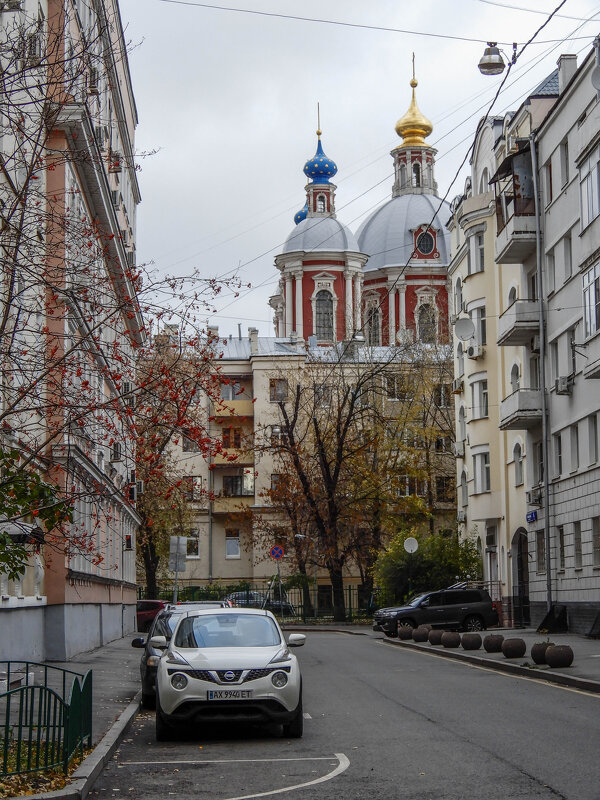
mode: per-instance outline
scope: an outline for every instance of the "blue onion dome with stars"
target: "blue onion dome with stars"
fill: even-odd
[[[332,177],[337,173],[337,166],[333,160],[327,157],[324,153],[320,139],[321,131],[317,129],[318,141],[317,150],[314,156],[305,163],[303,170],[306,176],[316,184],[327,184]]]
[[[295,224],[297,225],[301,222],[307,217],[308,213],[308,206],[306,202],[304,207],[295,214],[294,219]]]

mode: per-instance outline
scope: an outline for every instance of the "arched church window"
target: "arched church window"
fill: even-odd
[[[372,306],[367,309],[366,318],[366,323],[367,341],[370,346],[380,346],[381,342],[380,330],[381,314],[380,310],[378,306]]]
[[[465,441],[467,436],[466,419],[466,414],[464,406],[461,406],[459,412],[459,441]]]
[[[326,210],[326,200],[325,196],[321,194],[317,196],[317,202],[316,200],[317,206],[317,212],[325,212]]]
[[[318,340],[333,341],[333,299],[330,293],[324,290],[320,290],[316,296],[316,312],[315,329]]]
[[[517,391],[520,387],[520,369],[518,364],[514,364],[511,369],[510,382],[511,380],[511,387],[513,392]]]
[[[481,178],[480,185],[480,193],[485,193],[490,191],[489,182],[489,176],[487,168],[484,168]]]
[[[405,188],[407,185],[407,172],[406,165],[404,164],[400,164],[400,184],[401,188]]]
[[[515,486],[523,485],[523,456],[522,451],[521,444],[517,442],[513,448],[514,470]]]
[[[416,162],[412,164],[413,182],[413,187],[421,187],[421,165]]]
[[[435,313],[431,305],[423,305],[419,311],[418,322],[418,336],[420,341],[424,343],[435,343],[437,339],[437,327]]]

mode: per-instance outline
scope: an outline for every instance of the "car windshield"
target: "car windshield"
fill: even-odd
[[[255,647],[271,647],[281,644],[281,638],[277,627],[271,618],[265,616],[241,614],[218,614],[188,617],[182,620],[177,630],[175,640],[175,646],[182,648]]]
[[[418,605],[421,600],[427,596],[426,594],[420,593],[422,594],[413,595],[406,603],[407,607],[408,606],[414,607]]]

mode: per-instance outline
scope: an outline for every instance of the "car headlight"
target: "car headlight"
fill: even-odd
[[[288,677],[286,673],[281,671],[277,671],[272,674],[271,679],[273,685],[277,688],[282,688],[286,685],[288,681]]]
[[[147,666],[154,667],[158,666],[158,665],[160,661],[160,656],[158,656],[152,655],[154,656],[149,656],[146,661]]]
[[[171,684],[175,690],[182,690],[187,686],[188,682],[188,678],[182,673],[175,673],[171,678]]]
[[[274,663],[278,663],[290,660],[290,655],[289,651],[287,647],[283,647],[274,656],[269,663],[273,664]]]
[[[189,666],[188,662],[176,651],[171,651],[167,658],[167,664],[176,664]]]

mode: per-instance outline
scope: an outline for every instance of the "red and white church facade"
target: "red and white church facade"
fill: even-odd
[[[306,205],[294,216],[295,226],[274,262],[280,273],[279,293],[270,299],[277,337],[316,338],[316,343],[324,345],[351,339],[356,332],[363,332],[369,345],[383,346],[411,340],[445,343],[449,341],[447,271],[450,261],[449,234],[445,226],[450,216],[449,205],[437,196],[437,185],[434,178],[435,149],[425,142],[433,127],[418,108],[415,95],[416,79],[411,79],[412,99],[408,111],[394,126],[402,141],[391,153],[394,163],[394,181],[391,198],[376,210],[364,221],[355,235],[337,219],[335,211],[335,186],[330,180],[337,172],[337,164],[323,152],[319,130],[316,155],[305,163],[304,172],[309,179],[306,189]]]

